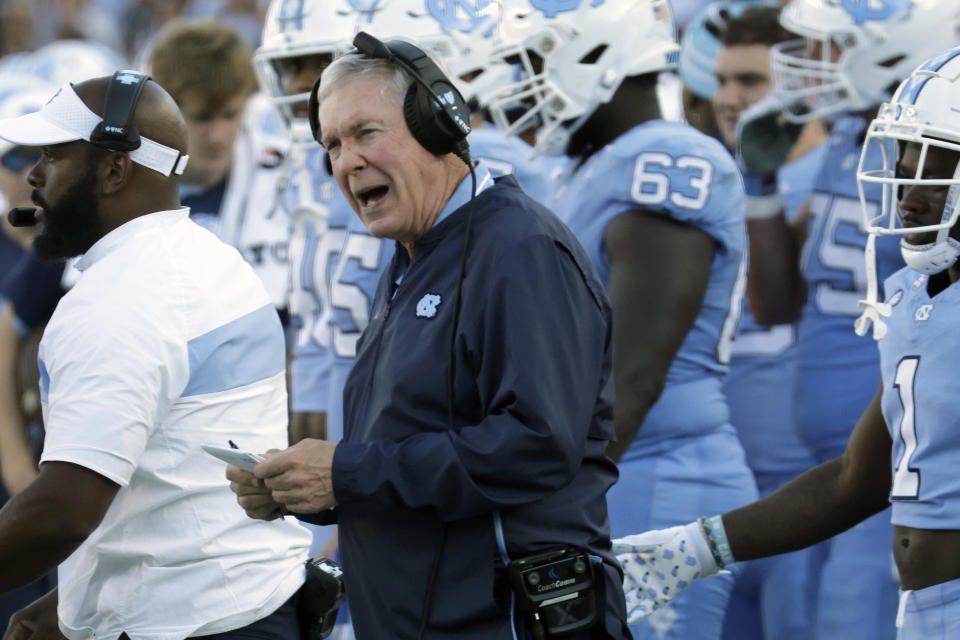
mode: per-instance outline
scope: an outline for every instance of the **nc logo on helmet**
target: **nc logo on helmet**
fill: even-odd
[[[862,24],[869,21],[883,21],[895,16],[904,15],[913,9],[915,3],[911,0],[840,0],[841,7],[853,17],[856,24]]]
[[[380,0],[348,0],[348,3],[355,12],[367,13],[375,11]]]
[[[559,13],[573,11],[577,10],[584,1],[588,1],[592,7],[601,6],[605,0],[531,0],[531,5],[542,12],[548,18],[555,18]]]
[[[367,22],[372,22],[375,12],[379,10],[378,3],[379,5],[380,0],[348,0],[348,3],[353,11],[359,14],[359,18],[366,18]]]
[[[444,31],[459,31],[469,34],[481,28],[483,37],[489,37],[496,24],[496,17],[492,10],[496,8],[492,0],[427,0],[426,7],[430,15],[440,24]]]

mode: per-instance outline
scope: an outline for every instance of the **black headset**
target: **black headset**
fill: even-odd
[[[127,70],[118,70],[112,77],[106,91],[103,118],[90,135],[90,142],[95,146],[112,151],[133,151],[141,146],[140,133],[132,123],[136,107],[143,87],[150,77],[135,71]]]
[[[406,123],[414,138],[426,149],[436,155],[454,153],[469,165],[469,145],[466,139],[471,130],[469,123],[470,111],[462,95],[439,67],[424,51],[411,43],[393,40],[385,43],[363,31],[356,33],[353,44],[358,51],[352,53],[392,61],[410,74],[414,80],[404,97],[403,112]],[[319,77],[311,90],[308,106],[309,121],[313,138],[322,145],[317,98],[320,81]]]
[[[114,73],[106,90],[103,118],[90,135],[90,142],[97,147],[112,151],[131,152],[141,146],[141,138],[139,132],[132,122],[139,97],[145,84],[151,77],[135,71],[127,70],[119,70]],[[6,216],[11,225],[17,227],[29,227],[37,224],[37,207],[19,207],[12,209]]]

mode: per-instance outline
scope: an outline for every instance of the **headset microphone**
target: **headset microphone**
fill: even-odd
[[[7,219],[10,224],[15,227],[29,227],[37,225],[37,207],[16,207],[7,213]]]

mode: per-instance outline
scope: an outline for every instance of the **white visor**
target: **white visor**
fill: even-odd
[[[103,119],[90,110],[77,95],[71,85],[67,84],[59,89],[40,111],[13,118],[0,119],[0,137],[18,146],[46,146],[81,140],[90,141],[90,134]],[[182,174],[189,158],[176,150],[141,136],[141,147],[129,152],[130,160],[168,176],[172,173]]]

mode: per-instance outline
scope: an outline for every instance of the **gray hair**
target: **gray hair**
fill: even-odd
[[[333,92],[337,88],[347,80],[353,80],[368,76],[379,76],[385,81],[380,93],[402,107],[407,90],[415,81],[409,73],[397,64],[389,60],[381,58],[372,58],[351,52],[336,59],[323,71],[317,95],[318,108]]]

